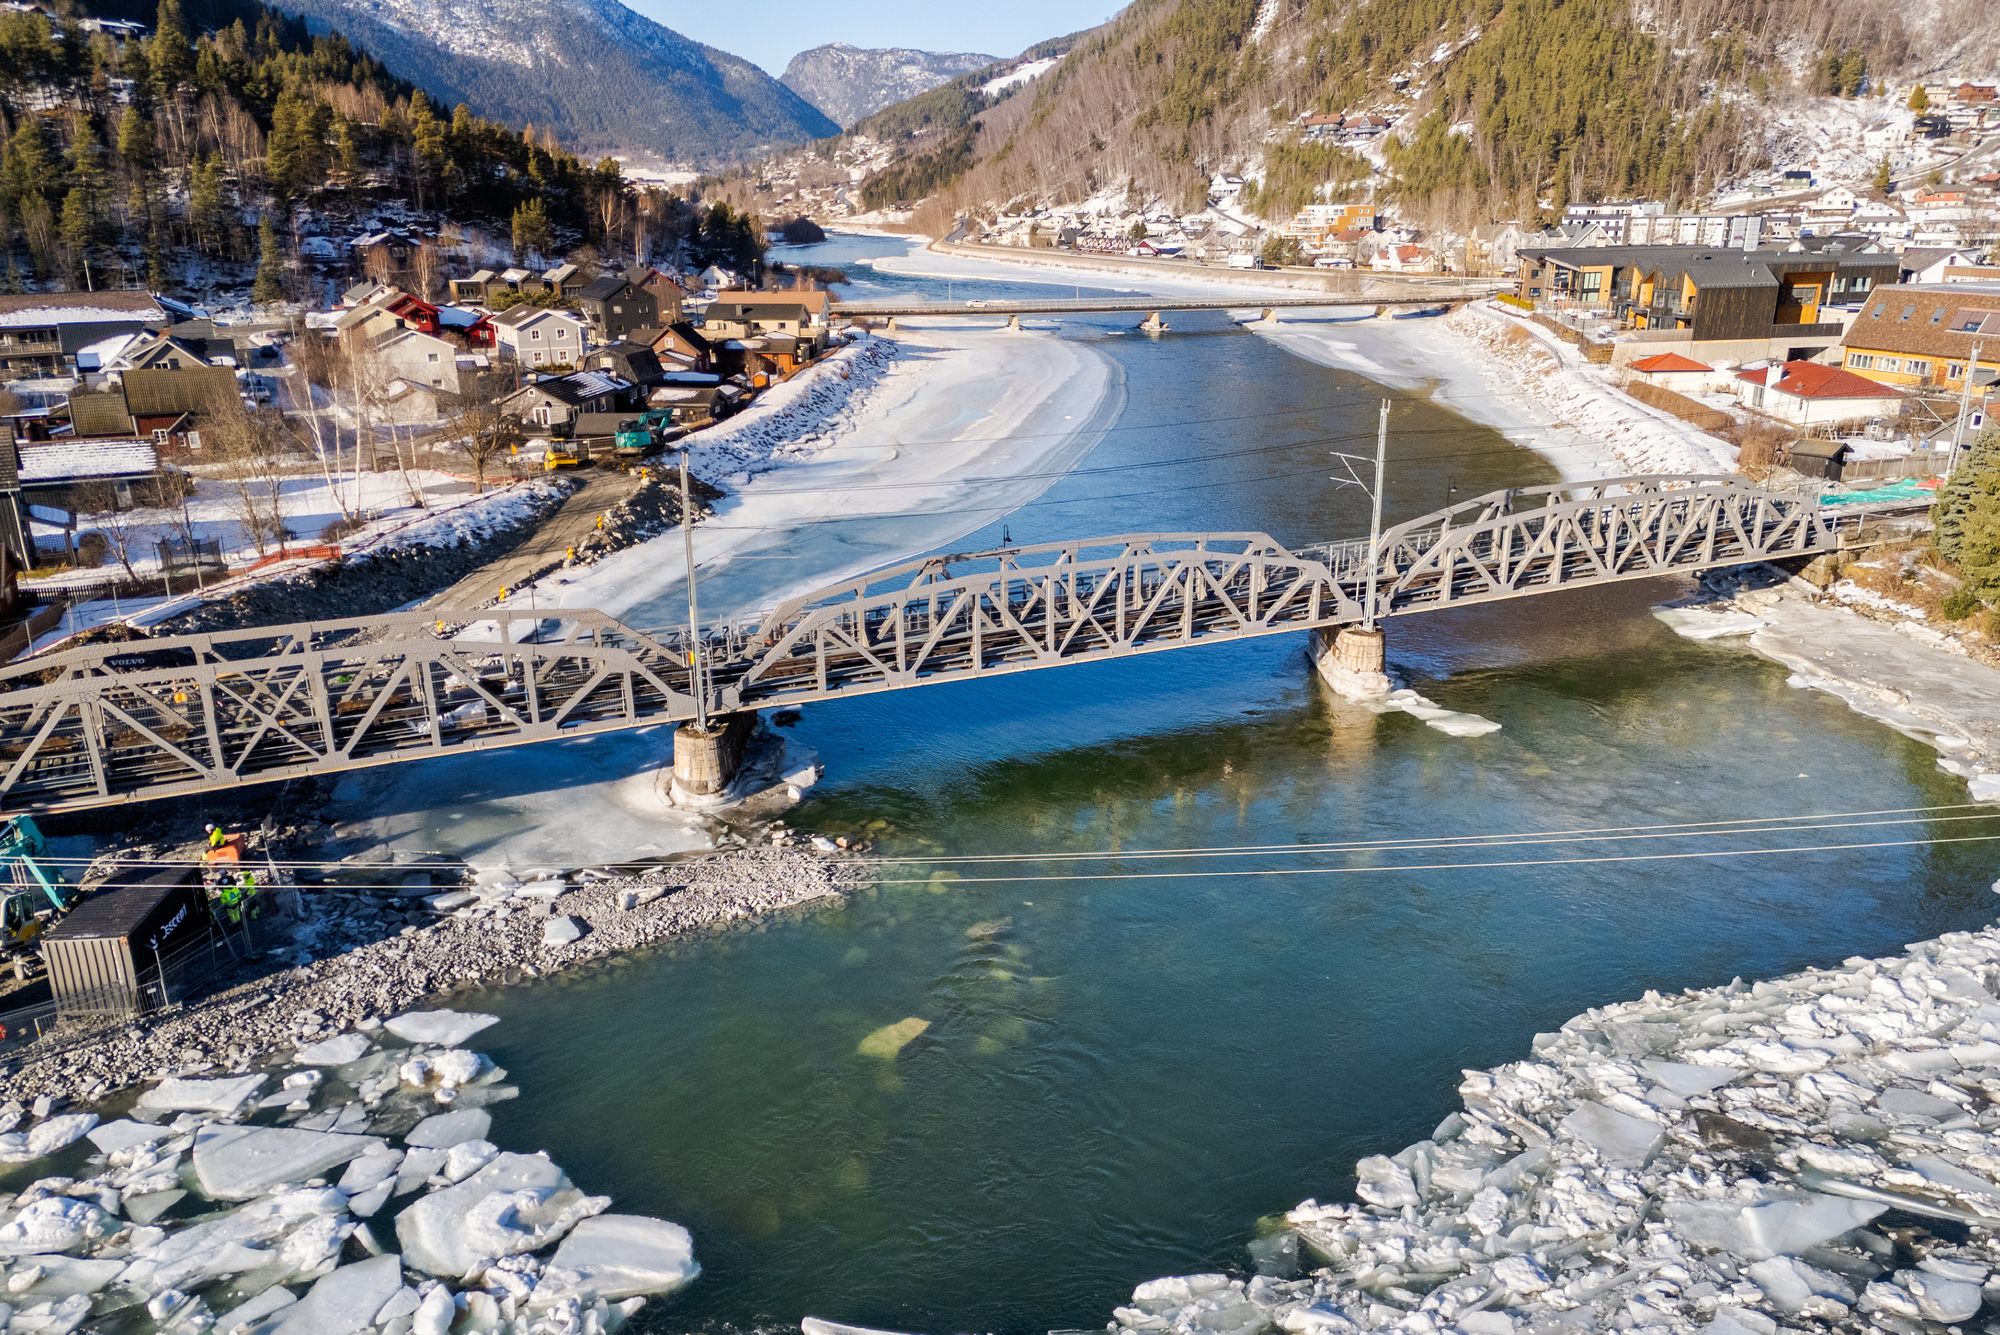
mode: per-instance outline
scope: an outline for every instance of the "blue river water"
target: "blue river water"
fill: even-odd
[[[1926,748],[1861,718],[1738,648],[1679,640],[1648,609],[1684,589],[1655,583],[1393,622],[1391,664],[1438,704],[1500,722],[1500,732],[1463,738],[1336,700],[1313,676],[1294,637],[816,705],[794,727],[828,766],[796,823],[871,838],[892,857],[1114,854],[1075,862],[910,862],[847,904],[666,947],[600,969],[462,999],[505,1019],[481,1039],[525,1095],[496,1109],[496,1142],[548,1149],[583,1187],[691,1228],[704,1276],[640,1317],[644,1330],[713,1332],[794,1329],[803,1314],[905,1330],[1027,1332],[1101,1325],[1136,1282],[1189,1269],[1243,1269],[1259,1217],[1349,1189],[1353,1160],[1421,1138],[1455,1105],[1459,1071],[1525,1056],[1534,1035],[1598,1002],[1828,963],[1987,920],[1997,857],[1984,844],[1631,862],[1633,855],[1922,838],[1926,821],[1833,839],[1768,834],[1329,855],[1299,846],[1942,806],[1967,800]],[[1381,391],[1356,376],[1304,363],[1220,316],[1193,316],[1166,339],[1141,339],[1107,318],[1064,326],[1116,357],[1127,381],[1125,416],[1072,476],[968,544],[1144,529],[1262,530],[1292,542],[1360,531],[1366,498],[1332,481],[1327,442],[1367,436]],[[1540,459],[1409,394],[1399,394],[1388,503],[1392,517],[1554,474]],[[866,1035],[907,1018],[927,1026],[892,1059],[860,1051]],[[855,270],[858,288],[942,294],[943,283]],[[839,239],[812,257],[851,264],[902,244]]]

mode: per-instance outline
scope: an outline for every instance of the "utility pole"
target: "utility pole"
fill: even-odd
[[[708,729],[706,686],[701,648],[696,572],[692,540],[692,512],[688,451],[683,448],[680,461],[680,485],[682,509],[682,523],[688,605],[690,681],[695,700],[696,727],[705,733]]]
[[[1962,381],[1959,409],[1954,428],[1952,443],[1945,472],[1947,478],[1953,475],[1959,459],[1969,413],[1971,392],[1973,381],[1978,372],[1978,363],[1982,345],[1974,341]]]
[[[1369,547],[1369,565],[1363,630],[1374,631],[1380,562],[1380,546],[1387,435],[1390,401],[1384,398],[1380,406],[1373,486]]]

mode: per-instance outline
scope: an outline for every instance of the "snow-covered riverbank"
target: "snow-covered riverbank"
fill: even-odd
[[[2000,1071],[2000,930],[1951,934],[1883,960],[1857,960],[1768,982],[1640,999],[1591,1011],[1536,1039],[1531,1058],[1493,1070],[1466,1072],[1463,1103],[1425,1142],[1356,1165],[1358,1204],[1305,1202],[1285,1216],[1286,1233],[1258,1245],[1276,1273],[1245,1280],[1206,1274],[1145,1283],[1115,1315],[1115,1329],[1246,1335],[1274,1329],[1330,1335],[1361,1330],[1499,1335],[1530,1331],[1620,1330],[1772,1335],[1782,1327],[1918,1331],[1969,1322],[2000,1299],[2000,1168],[1991,1093]],[[1316,1270],[1300,1279],[1278,1277],[1299,1253]]]
[[[1321,320],[1294,318],[1251,326],[1259,333],[1305,359],[1355,372],[1397,388],[1431,388],[1434,401],[1546,457],[1571,481],[1628,474],[1732,472],[1735,458],[1729,445],[1619,393],[1582,359],[1581,354],[1538,327],[1483,306],[1471,306],[1440,319]]]
[[[758,408],[694,438],[694,468],[732,493],[694,536],[706,620],[746,615],[794,593],[946,544],[1035,497],[1093,446],[1123,406],[1117,367],[1099,352],[1051,334],[940,326],[908,326],[893,339],[864,337],[824,365],[769,393]],[[678,535],[616,555],[587,571],[543,585],[551,604],[603,607],[647,625],[684,620],[679,591],[684,575]],[[837,538],[821,542],[814,532],[834,521],[841,527]]]
[[[1580,352],[1533,324],[1486,304],[1465,307],[1445,318],[1377,318],[1366,304],[1325,312],[1281,312],[1275,320],[1249,322],[1246,327],[1302,358],[1362,375],[1393,388],[1430,390],[1436,402],[1548,458],[1570,480],[1645,473],[1709,473],[1734,471],[1734,448],[1682,421],[1618,393],[1603,371],[1586,364]],[[910,254],[873,260],[870,266],[883,273],[974,282],[1035,281],[1166,297],[1241,297],[1249,309],[1264,297],[1297,297],[1300,293],[1247,275],[1184,271],[1092,270],[1030,252],[1004,258],[914,248]]]
[[[1910,617],[1873,618],[1838,603],[1839,587],[1832,602],[1816,600],[1795,588],[1750,588],[1729,601],[1699,602],[1660,609],[1659,616],[1680,633],[1694,639],[1742,640],[1748,648],[1788,668],[1793,685],[1829,692],[1854,709],[1938,750],[1940,767],[1966,780],[1975,801],[2000,800],[2000,671],[1969,656],[1951,640]]]
[[[864,338],[764,397],[757,407],[694,439],[694,468],[730,492],[694,534],[703,621],[748,617],[782,598],[952,543],[1036,497],[1088,452],[1123,408],[1123,385],[1116,363],[1093,348],[1046,333],[918,326],[892,339]],[[655,778],[668,759],[667,731],[651,729],[533,751],[450,759],[352,776],[338,787],[333,812],[345,835],[381,847],[458,855],[488,873],[611,863],[707,848],[712,836],[706,819],[669,806]],[[683,539],[677,530],[543,582],[530,595],[540,605],[601,607],[644,629],[685,624]],[[590,810],[589,838],[581,840],[571,812]]]

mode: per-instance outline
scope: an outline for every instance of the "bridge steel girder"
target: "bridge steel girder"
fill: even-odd
[[[757,708],[1135,655],[1218,639],[1243,639],[1359,619],[1360,605],[1322,562],[1293,553],[1264,533],[1187,535],[1142,534],[918,559],[777,607],[755,632],[758,649],[721,691],[721,708]]]
[[[51,811],[191,794],[463,752],[614,731],[694,714],[684,647],[633,633],[602,613],[493,611],[468,627],[447,628],[426,615],[409,614],[94,647],[0,669],[0,809]]]
[[[51,811],[221,790],[241,785],[688,720],[696,716],[687,637],[636,632],[598,611],[501,609],[450,627],[421,613],[143,641],[65,651],[0,668],[0,812]],[[710,713],[740,712],[1360,622],[1370,578],[1370,545],[1351,541],[1293,552],[1264,533],[1142,534],[917,559],[784,603],[761,620],[706,630],[700,643]],[[1379,547],[1377,617],[1829,552],[1869,513],[1827,514],[1813,499],[1764,489],[1735,478],[1644,477],[1496,492],[1387,530]]]
[[[1837,547],[1836,527],[1814,501],[1725,476],[1691,478],[1648,476],[1500,491],[1388,530],[1383,536],[1380,616],[1504,599],[1580,585],[1597,585],[1814,555]]]

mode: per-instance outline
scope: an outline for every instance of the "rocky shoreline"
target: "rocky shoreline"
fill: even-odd
[[[737,849],[637,871],[439,891],[419,868],[361,865],[383,882],[412,876],[415,885],[358,895],[335,886],[302,890],[303,921],[299,955],[318,954],[186,1006],[68,1043],[50,1041],[27,1050],[0,1080],[0,1099],[31,1103],[43,1095],[93,1103],[141,1078],[246,1070],[262,1056],[290,1045],[307,1044],[460,988],[538,977],[695,932],[742,923],[821,901],[836,901],[866,874],[860,862],[796,849]]]

